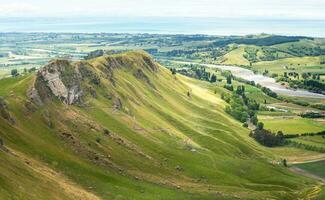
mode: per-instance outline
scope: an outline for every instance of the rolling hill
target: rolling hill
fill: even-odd
[[[223,88],[215,86],[212,91],[210,84],[178,75],[174,75],[167,69],[161,66],[144,52],[128,52],[121,54],[107,55],[90,60],[73,62],[65,60],[54,60],[39,70],[37,74],[0,80],[0,133],[1,143],[0,160],[0,199],[151,199],[314,199],[321,191],[321,187],[316,181],[296,175],[278,164],[272,164],[272,160],[276,159],[269,150],[261,146],[248,136],[250,132],[224,112],[225,103],[220,97]]]

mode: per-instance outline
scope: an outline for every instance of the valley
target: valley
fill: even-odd
[[[5,165],[0,165],[0,198],[8,199],[136,199],[321,199],[324,195],[324,187],[320,180],[297,172],[296,168],[322,178],[325,153],[324,130],[324,90],[317,87],[301,88],[288,85],[299,79],[288,73],[307,74],[302,84],[310,80],[324,85],[323,39],[263,35],[239,37],[233,36],[226,37],[198,35],[103,34],[27,33],[2,33],[0,48],[0,140],[0,158]],[[274,137],[280,139],[269,146]],[[262,139],[257,134],[265,134]]]

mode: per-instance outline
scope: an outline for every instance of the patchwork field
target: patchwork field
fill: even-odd
[[[310,133],[314,133],[318,132],[323,131],[325,130],[325,122],[322,120],[316,120],[303,118],[287,116],[277,116],[271,117],[260,115],[260,120],[265,124],[265,128],[271,130],[275,132],[282,131],[286,134],[295,134]]]

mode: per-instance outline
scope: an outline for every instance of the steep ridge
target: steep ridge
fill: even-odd
[[[81,194],[86,197],[80,199],[302,199],[315,192],[316,182],[293,174],[283,167],[271,164],[268,160],[273,158],[267,151],[248,137],[248,131],[223,112],[225,104],[220,98],[220,94],[214,94],[214,90],[220,92],[224,89],[205,83],[178,75],[172,75],[170,71],[162,67],[143,52],[131,52],[123,54],[109,55],[85,61],[72,62],[64,60],[54,60],[40,70],[37,75],[0,80],[3,114],[0,118],[0,136],[3,140],[0,158],[6,165],[0,165],[0,199],[79,199]]]

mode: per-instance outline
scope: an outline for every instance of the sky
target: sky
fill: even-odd
[[[146,16],[169,17],[207,17],[230,18],[254,18],[293,19],[318,19],[325,20],[325,0],[0,0],[0,18],[23,17],[87,17],[91,16],[98,17],[139,17]]]

